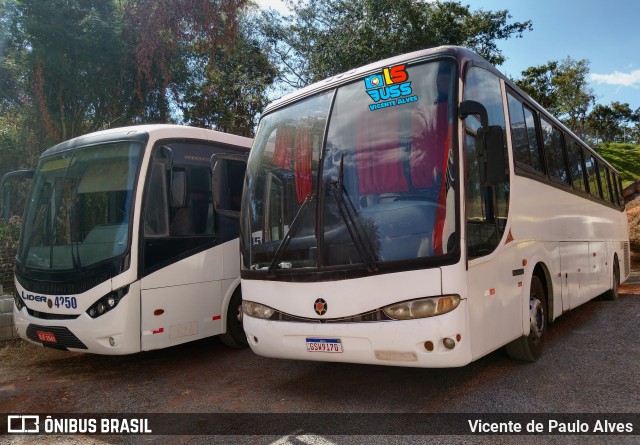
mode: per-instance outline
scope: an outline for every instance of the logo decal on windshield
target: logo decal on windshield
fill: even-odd
[[[406,68],[406,64],[401,64],[382,69],[381,73],[374,74],[369,76],[364,79],[366,92],[375,103],[369,105],[370,111],[409,103],[417,101],[418,97],[413,93]]]

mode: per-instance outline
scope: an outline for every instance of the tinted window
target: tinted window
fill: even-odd
[[[565,161],[562,144],[562,133],[545,120],[543,118],[541,122],[544,150],[549,174],[552,178],[567,183],[569,182],[568,170]]]
[[[600,192],[597,177],[596,165],[596,161],[594,157],[591,153],[584,149],[584,155],[586,170],[588,181],[590,194],[595,197],[600,197]]]
[[[610,185],[609,176],[610,176],[608,168],[603,165],[599,162],[599,174],[602,191],[603,199],[608,202],[613,202],[613,198]]]
[[[567,146],[568,159],[573,187],[578,190],[586,191],[586,185],[584,179],[583,172],[584,170],[582,156],[582,151],[575,141],[571,140],[570,141]]]
[[[517,99],[508,94],[508,102],[513,151],[515,160],[519,163],[531,167],[537,171],[542,172],[543,170],[536,130],[537,125],[536,118],[532,110],[525,106]]]

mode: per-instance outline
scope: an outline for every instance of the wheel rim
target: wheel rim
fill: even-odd
[[[530,300],[530,331],[529,338],[535,342],[538,342],[544,334],[544,308],[542,303],[537,297],[533,296]]]

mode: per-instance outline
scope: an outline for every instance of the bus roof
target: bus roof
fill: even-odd
[[[539,113],[569,134],[584,147],[588,148],[597,158],[611,169],[617,172],[615,168],[558,119],[547,111],[536,101],[484,58],[472,51],[464,47],[447,45],[425,49],[403,54],[372,63],[328,78],[288,94],[268,104],[264,111],[263,116],[279,108],[312,95],[320,91],[327,90],[352,82],[389,66],[409,61],[415,62],[438,57],[451,57],[458,60],[462,73],[468,64],[480,67],[491,72],[503,80],[512,89],[524,98],[537,109]]]
[[[114,128],[91,133],[74,138],[60,143],[47,149],[40,157],[43,157],[84,146],[97,144],[114,140],[147,141],[152,134],[156,139],[169,138],[199,139],[231,145],[242,148],[246,148],[248,152],[252,144],[252,139],[245,137],[207,129],[179,125],[159,124],[152,124],[150,125],[142,125]]]

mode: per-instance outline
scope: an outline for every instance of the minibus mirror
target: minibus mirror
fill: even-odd
[[[11,205],[11,194],[9,188],[4,187],[11,181],[24,181],[32,179],[35,172],[32,170],[17,170],[5,174],[0,180],[0,197],[2,200],[0,203],[0,217],[6,221],[8,221],[9,217],[13,215]]]
[[[490,186],[504,184],[506,180],[505,167],[506,168],[504,147],[503,130],[501,126],[489,126],[485,127],[480,127],[477,132],[477,144],[478,160],[480,168],[480,181],[483,186]]]
[[[185,207],[186,203],[186,194],[187,189],[186,182],[186,171],[173,171],[171,177],[171,207],[178,208]]]
[[[220,214],[235,219],[240,219],[240,205],[242,197],[242,189],[247,160],[247,156],[243,154],[229,153],[215,154],[211,156],[212,180],[212,197],[215,211]]]

